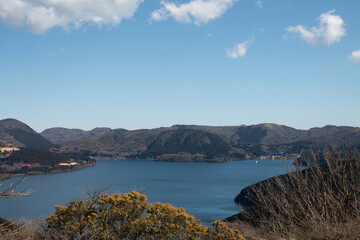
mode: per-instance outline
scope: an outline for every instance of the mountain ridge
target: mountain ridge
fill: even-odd
[[[80,140],[92,138],[95,138],[104,134],[112,132],[124,132],[128,130],[124,129],[113,129],[106,127],[97,127],[93,129],[88,131],[76,128],[72,129],[60,127],[56,127],[52,128],[46,129],[45,130],[40,133],[40,134],[51,142],[55,144],[61,144],[65,142],[76,140]]]
[[[329,144],[342,144],[351,143],[360,146],[360,128],[343,126],[332,126],[328,125],[321,128],[312,128],[308,130],[300,130],[283,125],[271,124],[266,124],[231,126],[216,126],[176,125],[166,128],[146,129],[129,131],[125,133],[116,133],[106,134],[92,140],[74,141],[65,143],[60,147],[64,151],[87,152],[96,156],[103,156],[123,157],[130,156],[134,158],[140,158],[147,157],[154,159],[167,154],[203,154],[205,150],[199,148],[196,153],[191,150],[191,146],[180,146],[184,151],[169,152],[166,146],[173,146],[177,143],[184,143],[181,141],[182,135],[177,133],[183,131],[190,131],[194,136],[198,134],[198,138],[195,142],[202,141],[198,131],[202,131],[207,133],[216,135],[229,146],[231,146],[229,151],[224,149],[212,155],[221,155],[228,159],[240,159],[257,158],[265,155],[281,155],[286,156],[290,154],[300,154],[305,151],[310,151]],[[155,154],[150,154],[156,144],[158,149],[163,149]],[[159,141],[164,132],[168,132],[168,136],[166,140]],[[206,144],[201,146],[205,148]],[[120,152],[124,153],[119,155]]]
[[[360,147],[360,128],[356,127],[327,125],[321,128],[315,127],[304,131],[283,125],[268,123],[252,125],[226,126],[184,125],[174,125],[170,127],[165,127],[150,129],[128,130],[124,129],[98,128],[88,131],[79,129],[53,128],[47,129],[42,132],[42,136],[20,121],[13,119],[5,119],[0,121],[0,139],[5,140],[9,138],[13,144],[20,147],[55,147],[49,140],[58,143],[57,147],[60,152],[84,154],[88,156],[100,158],[127,158],[161,160],[161,161],[175,159],[180,162],[182,158],[187,161],[225,161],[235,159],[261,158],[275,155],[286,158],[290,155],[297,155],[314,150],[319,149],[325,145],[337,145],[350,143]],[[30,146],[29,141],[37,144],[35,146]]]
[[[55,145],[49,141],[23,122],[12,118],[0,120],[0,142],[6,142],[6,144],[16,147],[25,147],[46,148],[50,148]]]

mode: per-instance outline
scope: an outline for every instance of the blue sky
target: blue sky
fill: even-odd
[[[100,126],[131,129],[152,128],[177,124],[228,125],[254,124],[266,122],[282,124],[302,129],[327,125],[347,125],[360,127],[360,1],[322,0],[317,1],[303,0],[185,0],[181,1],[141,0],[0,0],[0,118],[16,118],[26,123],[38,131],[51,127],[61,127],[90,129]]]

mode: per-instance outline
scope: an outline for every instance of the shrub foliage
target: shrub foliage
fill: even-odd
[[[238,230],[230,229],[225,222],[215,221],[212,228],[207,227],[203,225],[191,215],[187,214],[183,208],[175,208],[169,204],[165,204],[158,202],[154,204],[148,203],[145,195],[134,191],[124,194],[101,194],[93,198],[86,200],[72,201],[63,206],[55,206],[55,213],[51,215],[46,219],[47,223],[46,231],[50,238],[55,239],[133,239],[195,239],[218,240],[245,240]]]

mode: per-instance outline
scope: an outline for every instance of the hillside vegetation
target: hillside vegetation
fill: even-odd
[[[327,152],[324,158],[314,158],[308,159],[308,169],[291,172],[285,175],[274,177],[243,189],[236,200],[248,206],[246,210],[225,220],[240,228],[245,224],[249,224],[263,236],[270,238],[277,237],[295,237],[299,239],[327,239],[338,240],[342,239],[353,240],[359,239],[360,233],[360,154],[359,150],[347,147],[336,152]]]
[[[22,148],[21,150],[12,152],[9,156],[5,157],[0,157],[0,179],[8,178],[15,175],[32,174],[44,174],[77,170],[86,167],[94,166],[96,163],[95,159],[85,156],[74,153],[61,153],[49,151],[48,149],[30,148]],[[70,164],[67,167],[66,164]]]
[[[122,158],[132,158],[171,159],[210,160],[252,159],[262,157],[270,157],[276,155],[277,157],[292,158],[296,155],[320,149],[325,145],[338,145],[349,143],[353,145],[360,146],[360,128],[346,127],[326,126],[322,128],[314,128],[307,130],[299,130],[281,125],[271,124],[258,124],[260,125],[244,126],[216,127],[208,126],[184,125],[176,125],[169,128],[162,128],[130,131],[124,132],[112,132],[95,138],[76,141],[66,142],[60,147],[61,151],[84,153],[93,156],[99,157]],[[206,152],[208,156],[203,155]]]
[[[62,143],[70,141],[87,139],[94,138],[98,137],[107,133],[114,132],[125,132],[128,130],[122,129],[114,129],[102,127],[103,128],[95,128],[89,131],[85,131],[80,129],[55,128],[53,128],[47,129],[40,133],[40,134],[51,142],[55,144],[62,144]]]
[[[53,147],[55,145],[25,124],[15,119],[5,119],[0,121],[0,143],[6,141],[6,144],[13,147],[20,147],[45,148],[47,149]]]
[[[15,119],[5,119],[0,121],[0,180],[19,174],[43,174],[68,171],[77,170],[86,167],[93,166],[97,163],[95,160],[80,153],[67,153],[61,152],[56,149],[54,144],[49,141],[25,124]]]
[[[156,160],[169,159],[173,156],[184,154],[188,154],[194,157],[189,159],[191,160],[195,159],[198,161],[209,161],[214,160],[221,161],[225,161],[232,157],[233,158],[245,158],[240,152],[236,152],[234,148],[226,141],[218,135],[200,130],[195,130],[185,129],[187,130],[165,131],[160,133],[152,143],[148,145],[146,150],[140,155],[146,158],[152,158]]]
[[[300,130],[278,124],[261,124],[248,126],[244,125],[238,126],[208,126],[186,125],[176,125],[169,127],[150,129],[144,129],[129,131],[124,129],[96,128],[90,131],[85,131],[78,129],[54,128],[44,130],[40,135],[25,124],[15,119],[0,120],[0,143],[6,142],[6,147],[33,148],[49,149],[55,147],[62,152],[73,153],[100,158],[126,159],[149,159],[161,161],[226,161],[236,159],[273,158],[295,158],[300,154],[320,149],[325,145],[339,145],[347,143],[360,147],[360,128],[328,126],[321,128],[312,128],[308,130]]]

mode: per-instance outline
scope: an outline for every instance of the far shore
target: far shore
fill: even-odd
[[[24,173],[14,174],[10,173],[6,173],[0,174],[0,182],[4,180],[9,179],[15,177],[23,176],[38,175],[44,175],[60,173],[70,172],[79,170],[90,167],[93,167],[97,164],[90,164],[88,165],[82,165],[65,168],[61,169],[57,169],[51,170],[47,172],[41,171],[31,171]]]
[[[203,162],[210,163],[225,163],[233,161],[243,161],[247,160],[260,161],[266,160],[264,161],[273,160],[277,160],[279,159],[265,158],[243,159],[233,159],[225,161],[181,161],[163,160],[159,160],[147,158],[142,159],[138,158],[124,158],[96,157],[92,157],[97,161],[147,161],[164,162],[185,163],[197,162],[199,163]],[[49,172],[37,171],[30,171],[26,173],[22,174],[16,174],[6,173],[0,174],[0,182],[4,180],[9,179],[14,177],[35,175],[44,175],[62,173],[75,171],[83,169],[90,167],[93,167],[97,164],[88,164],[90,165],[83,166],[69,167],[69,168],[50,170]],[[280,158],[283,160],[293,161],[295,159],[284,158]]]

